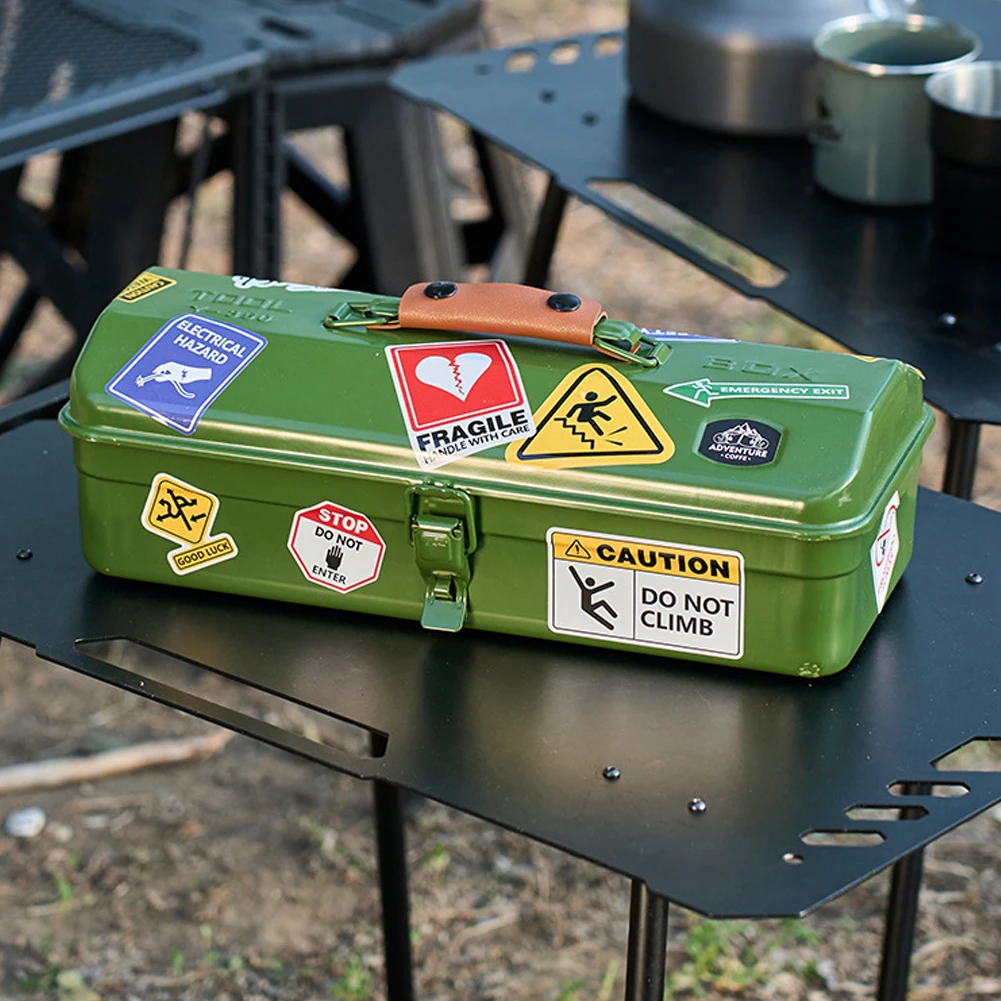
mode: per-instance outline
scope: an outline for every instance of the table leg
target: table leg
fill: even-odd
[[[877,996],[878,1001],[902,1001],[906,998],[916,925],[923,864],[923,850],[917,850],[898,861],[893,868],[883,945],[883,950]],[[981,424],[949,418],[950,432],[943,492],[969,500],[972,495],[977,461]]]
[[[233,137],[233,182],[232,265],[235,273],[251,277],[276,280],[280,278],[282,242],[281,198],[286,184],[284,153],[284,115],[281,97],[268,89],[258,89],[234,102],[230,118]]]
[[[981,424],[949,418],[949,443],[942,492],[968,500],[972,497],[980,438]]]
[[[550,176],[546,192],[537,218],[536,227],[531,242],[523,282],[527,285],[543,288],[547,285],[550,267],[560,227],[564,216],[568,195],[567,191],[559,185],[554,176]]]
[[[651,892],[641,880],[633,879],[631,893],[625,995],[625,1001],[664,1001],[669,900]]]
[[[382,916],[387,997],[391,1001],[413,1001],[414,995],[410,939],[409,900],[404,823],[401,792],[396,786],[377,780],[373,784],[373,792]]]

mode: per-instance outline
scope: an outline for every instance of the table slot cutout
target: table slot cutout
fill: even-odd
[[[852,821],[892,822],[922,819],[928,815],[928,810],[922,806],[863,805],[859,804],[845,810],[845,816]]]
[[[262,29],[285,38],[297,41],[306,41],[314,38],[314,32],[305,25],[274,16],[268,16],[260,19],[259,24]]]
[[[1001,738],[982,737],[971,739],[948,753],[932,761],[933,766],[937,771],[952,772],[1001,772]]]
[[[511,73],[522,73],[531,71],[538,62],[538,55],[533,49],[519,49],[512,52],[508,57],[505,63],[505,69]]]
[[[556,45],[550,50],[549,57],[549,62],[556,65],[568,65],[574,63],[579,59],[581,51],[581,47],[579,43],[574,41],[560,43]]]
[[[587,187],[615,206],[626,211],[641,222],[660,231],[684,244],[706,259],[739,275],[756,288],[774,288],[782,284],[788,276],[788,272],[749,249],[712,229],[632,182],[592,179],[587,182]]]
[[[242,682],[206,666],[127,638],[77,639],[75,646],[81,653],[155,682],[266,724],[290,731],[314,743],[346,752],[358,758],[371,759],[384,757],[388,746],[388,734],[346,718],[267,691],[248,682]]]
[[[908,780],[896,781],[888,786],[888,792],[895,796],[921,796],[939,798],[956,798],[967,795],[970,791],[969,786],[961,782],[934,782]]]
[[[884,835],[877,831],[833,830],[812,830],[801,835],[800,840],[807,845],[817,847],[857,848],[874,847],[882,844],[885,840]]]
[[[622,51],[623,45],[623,40],[621,35],[617,34],[603,35],[596,39],[593,46],[593,56],[596,58],[607,58],[618,54]]]

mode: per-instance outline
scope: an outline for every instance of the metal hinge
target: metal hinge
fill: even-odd
[[[425,599],[421,622],[424,628],[455,633],[462,628],[466,614],[468,585],[471,578],[471,570],[468,557],[476,549],[477,539],[472,498],[465,492],[446,483],[432,481],[410,487],[407,494],[410,513],[410,537],[415,553],[415,560],[425,582]]]

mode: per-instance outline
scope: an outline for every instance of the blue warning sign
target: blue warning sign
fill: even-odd
[[[166,323],[105,387],[107,392],[160,422],[185,434],[193,434],[206,409],[268,343],[264,337],[238,327],[199,315],[188,313],[174,318]]]

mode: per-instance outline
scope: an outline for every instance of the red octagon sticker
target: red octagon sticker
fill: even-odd
[[[367,516],[325,500],[295,513],[288,541],[288,547],[305,577],[312,582],[345,594],[375,581],[379,574],[385,550],[385,543]]]

